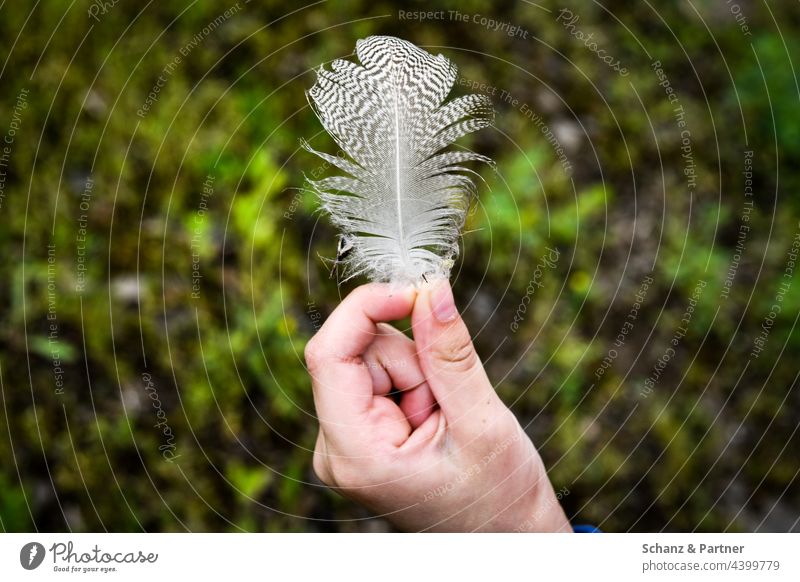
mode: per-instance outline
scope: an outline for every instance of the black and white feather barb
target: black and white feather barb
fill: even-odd
[[[336,59],[329,70],[320,67],[316,84],[306,93],[325,130],[331,135],[343,152],[336,156],[317,151],[304,142],[304,147],[347,174],[308,182],[311,189],[319,195],[322,207],[354,245],[344,261],[348,279],[365,273],[371,280],[403,284],[448,277],[458,250],[458,240],[475,186],[464,163],[478,161],[493,164],[489,158],[470,151],[443,151],[458,138],[490,125],[494,114],[488,97],[474,93],[445,102],[457,78],[457,68],[443,55],[434,56],[407,41],[388,36],[373,36],[357,41],[356,54],[361,64]]]

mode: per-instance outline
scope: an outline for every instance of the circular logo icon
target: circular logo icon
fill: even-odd
[[[20,562],[23,568],[27,570],[33,570],[40,566],[45,557],[45,549],[43,545],[37,542],[29,542],[23,546],[20,552]]]

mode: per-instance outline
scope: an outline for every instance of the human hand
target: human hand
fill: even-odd
[[[456,310],[449,282],[441,281],[418,290],[411,287],[391,293],[388,285],[370,284],[357,288],[341,303],[306,347],[305,356],[312,382],[320,429],[314,453],[314,470],[324,483],[382,515],[400,528],[410,531],[572,531],[536,450],[510,410],[498,398],[475,351],[468,330]],[[413,341],[387,323],[412,315]],[[390,394],[393,388],[399,392],[399,404]]]

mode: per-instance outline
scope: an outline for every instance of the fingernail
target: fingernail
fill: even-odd
[[[446,323],[452,321],[457,317],[458,313],[455,305],[451,287],[446,279],[436,283],[430,294],[430,305],[435,317],[439,322]]]

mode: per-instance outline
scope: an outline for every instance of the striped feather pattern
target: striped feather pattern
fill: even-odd
[[[306,94],[323,126],[347,156],[323,154],[304,142],[305,148],[341,170],[343,175],[308,182],[335,224],[353,241],[353,249],[344,260],[348,278],[364,274],[374,281],[388,281],[403,284],[449,276],[458,248],[458,240],[475,187],[470,169],[462,164],[478,161],[493,164],[488,157],[462,150],[443,151],[457,139],[491,124],[494,113],[487,96],[472,94],[445,102],[457,78],[457,68],[443,55],[434,56],[409,42],[389,36],[373,36],[357,41],[356,54],[361,64],[343,60],[332,61],[329,70],[322,67],[317,71],[317,82]]]

